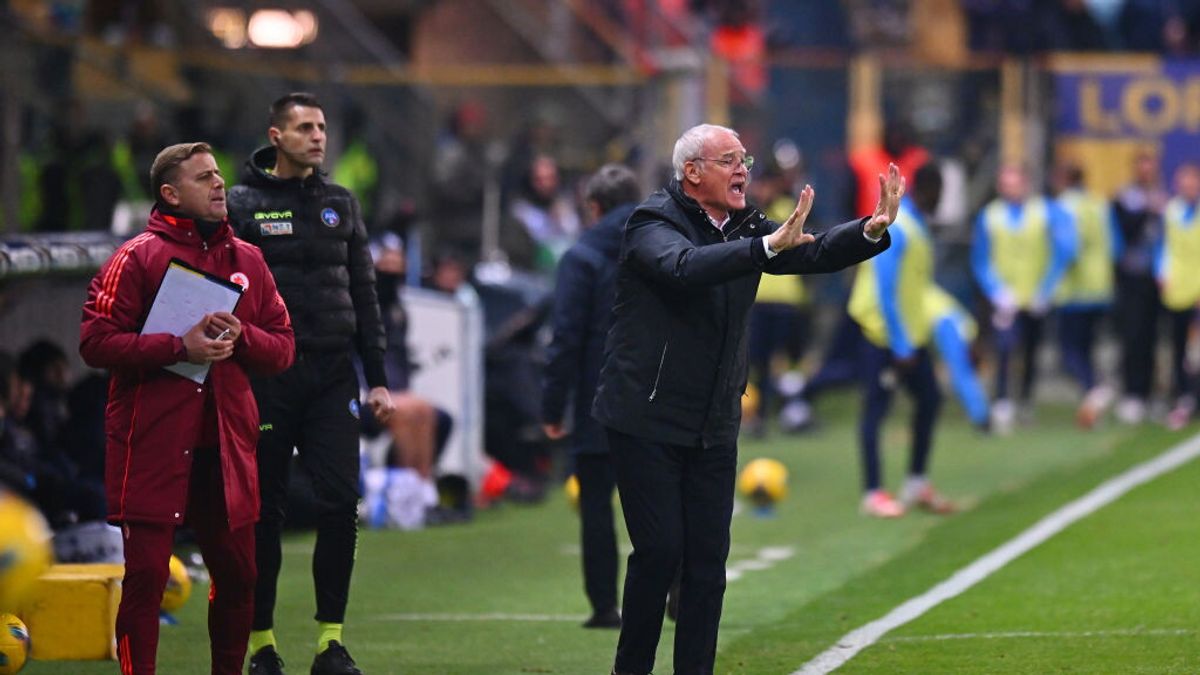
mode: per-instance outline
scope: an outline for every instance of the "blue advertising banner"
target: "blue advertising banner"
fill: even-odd
[[[1106,71],[1098,68],[1059,72],[1056,77],[1055,131],[1058,139],[1082,148],[1084,144],[1094,147],[1128,148],[1132,145],[1158,150],[1165,176],[1169,177],[1177,166],[1185,161],[1200,162],[1200,61],[1164,61],[1143,69]],[[1084,155],[1095,156],[1094,152],[1084,151]]]

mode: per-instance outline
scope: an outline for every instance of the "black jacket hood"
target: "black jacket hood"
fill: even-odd
[[[244,165],[243,170],[242,183],[248,185],[256,187],[280,187],[288,185],[298,185],[306,187],[326,182],[326,173],[319,168],[307,177],[283,179],[275,175],[272,170],[276,164],[277,152],[275,146],[267,145],[254,151]]]

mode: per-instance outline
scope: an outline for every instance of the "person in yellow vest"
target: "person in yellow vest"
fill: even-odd
[[[1189,332],[1197,318],[1197,308],[1200,303],[1200,164],[1186,163],[1178,167],[1174,175],[1175,195],[1167,204],[1164,214],[1164,234],[1163,245],[1156,257],[1155,270],[1161,293],[1161,300],[1170,317],[1172,352],[1172,374],[1171,395],[1175,403],[1168,417],[1168,426],[1179,428],[1188,422],[1196,406],[1195,372],[1190,372],[1186,361]]]
[[[804,284],[799,276],[766,274],[762,277],[750,314],[748,342],[749,363],[759,394],[755,408],[756,415],[743,423],[754,436],[765,435],[769,421],[781,392],[775,383],[772,362],[777,353],[785,353],[792,364],[796,364],[802,356],[809,332],[810,321]],[[770,220],[781,223],[790,216],[795,204],[795,198],[788,193],[786,179],[777,166],[771,165],[749,185],[753,198]],[[785,414],[781,412],[781,426],[794,430],[796,426],[784,420]]]
[[[1001,167],[997,179],[998,196],[984,207],[977,218],[971,253],[971,263],[976,280],[993,308],[992,321],[995,331],[996,367],[992,427],[998,433],[1010,433],[1018,412],[1009,394],[1008,371],[1011,353],[1019,346],[1022,354],[1023,366],[1019,395],[1024,413],[1028,412],[1037,371],[1036,355],[1041,342],[1045,320],[1058,285],[1075,254],[1074,228],[1068,215],[1055,203],[1038,195],[1030,195],[1028,171],[1020,165],[1010,164]]]
[[[1065,273],[1056,296],[1059,307],[1057,321],[1062,366],[1079,384],[1084,395],[1077,413],[1077,423],[1084,428],[1092,428],[1114,399],[1113,389],[1097,377],[1093,359],[1095,336],[1100,323],[1108,312],[1113,301],[1115,253],[1120,237],[1108,205],[1101,199],[1084,191],[1084,171],[1075,163],[1059,163],[1051,175],[1051,187],[1058,205],[1072,218],[1077,244],[1077,256]]]
[[[932,325],[927,313],[926,292],[933,285],[934,259],[933,243],[924,215],[935,209],[941,190],[940,172],[930,164],[916,171],[911,199],[904,197],[892,231],[892,245],[888,250],[860,264],[850,296],[848,313],[861,327],[866,340],[862,352],[864,398],[859,432],[860,450],[863,466],[863,496],[860,508],[865,515],[883,518],[901,517],[909,507],[919,507],[935,513],[953,513],[955,505],[935,491],[927,476],[934,427],[942,399],[928,350]],[[899,501],[883,488],[879,436],[897,383],[903,384],[915,401],[912,423],[912,448],[907,478]]]

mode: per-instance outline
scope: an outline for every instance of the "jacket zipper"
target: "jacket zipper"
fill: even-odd
[[[753,210],[752,212],[748,213],[734,226],[726,231],[720,231],[725,242],[729,241],[729,237],[742,227],[754,214]]]
[[[660,359],[660,361],[653,386],[650,394],[648,400],[652,402],[656,398],[657,390],[661,376],[669,343],[669,341],[664,343],[664,345]]]

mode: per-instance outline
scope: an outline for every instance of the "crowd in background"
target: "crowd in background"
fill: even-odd
[[[359,197],[372,232],[390,341],[389,368],[396,382],[407,382],[403,308],[396,300],[399,285],[418,284],[449,294],[473,291],[483,298],[487,327],[487,451],[517,473],[510,493],[518,499],[538,499],[551,476],[553,444],[539,433],[539,380],[554,273],[560,257],[591,225],[580,196],[583,181],[597,165],[579,164],[572,122],[552,106],[531,107],[518,125],[496,119],[482,100],[466,95],[441,102],[442,122],[429,156],[405,158],[425,170],[427,185],[400,185],[383,169],[387,148],[371,143],[372,128],[387,123],[349,105],[328,172]],[[130,235],[131,209],[149,202],[148,167],[157,151],[173,141],[199,139],[211,141],[229,185],[237,184],[243,160],[253,148],[253,136],[194,104],[139,102],[118,135],[88,110],[88,102],[69,91],[60,91],[50,115],[31,107],[21,118],[19,225],[9,231],[33,233],[107,229]],[[102,518],[103,375],[70,376],[62,346],[40,341],[0,356],[2,423],[0,430],[0,477],[14,489],[30,495],[56,525]],[[837,276],[810,289],[794,279],[765,279],[751,324],[752,377],[761,399],[745,420],[751,433],[807,429],[813,422],[812,404],[824,389],[855,381],[855,325],[844,316],[818,317],[813,298],[845,300],[849,279]],[[1137,50],[1180,56],[1200,54],[1200,2],[1193,0],[961,1],[971,50],[1020,54],[1053,50]],[[1115,195],[1101,195],[1124,244],[1112,250],[1117,290],[1106,306],[1118,315],[1119,367],[1093,376],[1084,393],[1107,383],[1122,397],[1115,408],[1121,421],[1142,422],[1152,409],[1160,307],[1157,273],[1165,250],[1164,220],[1173,191],[1151,156],[1142,156],[1134,169],[1135,181]],[[764,126],[738,125],[762,163],[753,170],[752,200],[776,219],[786,216],[805,181],[816,182],[822,198],[852,204],[856,213],[875,200],[867,180],[880,157],[849,156],[838,164],[843,176],[827,177],[828,163],[805,155],[790,139],[772,139]],[[63,34],[93,34],[112,44],[141,43],[169,47],[180,39],[156,4],[114,2],[48,3],[47,24]],[[885,138],[879,151],[911,171],[924,162],[937,161],[945,177],[944,203],[957,204],[958,216],[933,221],[947,241],[970,239],[969,221],[994,193],[972,192],[962,163],[981,139],[961,138],[960,152],[927,153],[910,124],[897,138]],[[777,34],[766,20],[768,3],[722,1],[663,3],[707,23],[717,53],[801,43],[802,37]],[[843,46],[892,40],[910,3],[845,1],[806,10],[829,22]],[[1195,404],[1187,347],[1194,331],[1191,311],[1172,306],[1170,424],[1187,423]],[[948,290],[973,312],[981,328],[981,344],[989,346],[995,324],[988,298],[969,282],[968,259],[963,251],[950,256],[949,273],[957,266],[964,276]],[[479,264],[502,266],[534,292],[508,293],[477,274]],[[446,415],[417,406],[407,419],[435,426],[439,446],[448,434]],[[633,164],[644,148],[619,143],[617,159]],[[428,476],[432,460],[424,449],[412,463]],[[616,16],[631,17],[629,3],[605,3]],[[989,184],[996,165],[969,165]],[[988,348],[975,350],[989,369]],[[842,194],[821,187],[845,182]],[[754,72],[742,79],[753,94]],[[41,66],[55,69],[53,54]]]

